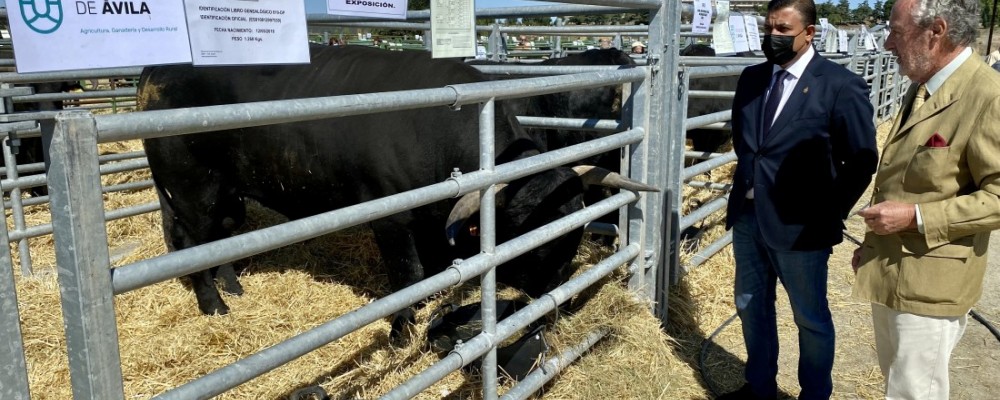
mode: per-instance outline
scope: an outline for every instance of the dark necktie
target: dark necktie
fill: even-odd
[[[785,70],[781,69],[774,74],[773,81],[771,85],[764,111],[762,125],[761,144],[769,133],[772,124],[776,114],[778,106],[781,100],[784,86],[784,78],[789,73]]]

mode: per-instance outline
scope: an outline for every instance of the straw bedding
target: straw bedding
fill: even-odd
[[[225,316],[204,316],[199,314],[193,295],[180,280],[171,280],[115,297],[125,398],[149,398],[359,307],[389,292],[385,271],[368,229],[356,228],[249,258],[237,264],[246,293],[241,297],[226,296],[232,312]],[[619,398],[642,399],[709,399],[709,387],[699,377],[698,354],[703,339],[731,315],[732,256],[728,248],[687,275],[671,292],[670,318],[664,330],[645,304],[626,289],[624,271],[615,272],[587,304],[573,315],[563,315],[545,333],[551,356],[560,353],[597,328],[610,328],[609,335],[546,386],[539,397],[550,399]],[[388,322],[377,322],[219,396],[223,399],[282,399],[297,388],[319,384],[337,398],[376,398],[441,358],[420,339],[432,312],[445,301],[463,304],[476,301],[477,288],[461,286],[433,296],[417,314],[416,339],[397,346],[390,345]],[[48,236],[30,240],[35,276],[27,278],[15,275],[33,399],[72,398],[55,272],[52,237]],[[117,266],[165,253],[158,212],[108,223],[109,245]],[[713,341],[705,366],[712,384],[726,390],[739,387],[742,347],[737,320]],[[418,398],[477,398],[482,385],[478,376],[458,371],[421,394]],[[867,398],[877,391],[877,374],[869,371],[838,371],[838,392]],[[105,195],[107,209],[155,201],[155,193],[151,190]],[[867,322],[860,305],[849,302],[843,293],[830,293],[835,313],[861,325]],[[583,269],[607,255],[609,250],[588,242],[576,260]],[[281,222],[283,218],[259,207],[250,207],[253,228]],[[104,177],[104,184],[149,179],[148,170]],[[28,226],[49,221],[47,207],[29,208]],[[140,150],[139,142],[101,146],[102,153]],[[796,394],[794,371],[782,369],[782,388]],[[794,337],[794,325],[785,317],[780,325],[783,342]],[[709,243],[724,232],[718,223],[708,228],[702,242]],[[850,279],[849,269],[831,268],[831,281]],[[703,202],[714,196],[710,192],[689,190],[692,202]],[[850,351],[851,345],[839,336],[838,351]],[[711,179],[723,182],[730,171],[719,171]],[[508,288],[500,297],[517,298],[522,295]],[[868,345],[869,338],[845,338],[849,342]],[[845,250],[838,248],[833,265],[843,260]],[[709,219],[721,221],[721,212]]]

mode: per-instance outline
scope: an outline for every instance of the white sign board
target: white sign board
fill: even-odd
[[[862,26],[861,28],[864,42],[864,46],[867,51],[872,51],[877,50],[877,45],[874,37],[872,33],[868,31],[866,27]]]
[[[692,22],[692,33],[708,33],[711,24],[712,12],[711,0],[694,0],[694,16]]]
[[[6,0],[11,35],[13,40],[17,71],[23,73],[64,70],[137,66],[191,62],[191,55],[182,1],[166,1],[34,0]]]
[[[431,44],[432,58],[463,57],[472,57],[476,55],[474,2],[466,0],[431,0]]]
[[[304,3],[279,0],[258,0],[251,2],[243,0],[185,0],[191,45],[192,61],[196,65],[276,64],[309,63],[308,36],[306,29]]]
[[[368,17],[390,19],[406,19],[407,7],[408,7],[407,0],[327,0],[327,13],[333,15],[338,15]]]
[[[819,18],[821,31],[820,36],[820,41],[824,41],[827,35],[827,32],[830,27],[830,26],[828,22],[828,18]]]
[[[716,0],[716,13],[717,17],[716,22],[718,22],[723,19],[728,17],[730,10],[730,2],[727,0]]]
[[[823,41],[824,51],[832,53],[837,51],[838,29],[832,25],[828,25],[826,29],[830,32]]]
[[[746,26],[742,15],[737,14],[729,16],[729,25],[730,33],[732,36],[734,51],[739,52],[745,52],[750,50],[747,38]]]
[[[756,19],[756,16],[744,16],[744,22],[749,48],[752,51],[757,51],[761,50],[761,40],[759,30]]]
[[[720,21],[713,24],[712,34],[713,38],[712,45],[717,55],[730,55],[736,53],[732,36],[730,32],[730,28],[727,21]]]
[[[730,32],[729,21],[729,0],[718,0],[716,3],[716,19],[712,26],[712,48],[716,51],[716,55],[731,55],[736,53],[732,36]]]
[[[840,30],[836,33],[838,33],[838,51],[845,53],[849,51],[849,43],[848,34],[846,30]]]

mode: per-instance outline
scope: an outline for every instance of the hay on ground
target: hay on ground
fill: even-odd
[[[147,398],[187,382],[350,311],[388,293],[388,282],[369,230],[360,227],[256,256],[238,263],[245,295],[224,297],[233,310],[226,316],[201,316],[193,295],[181,280],[170,280],[115,297],[115,303],[126,398]],[[596,328],[609,328],[611,333],[543,390],[543,398],[705,398],[705,394],[688,364],[672,354],[671,339],[662,332],[659,321],[648,312],[651,307],[625,288],[623,272],[617,272],[584,308],[572,315],[564,315],[545,335],[554,357]],[[389,344],[389,323],[379,321],[217,397],[223,399],[282,399],[297,388],[317,384],[344,398],[376,398],[441,358],[418,339],[397,347]],[[32,395],[40,399],[72,398],[51,235],[30,240],[35,276],[16,278]],[[116,266],[165,254],[158,212],[111,222],[107,226],[111,251],[122,250]],[[482,385],[478,376],[458,371],[421,394],[418,398],[479,398]],[[457,287],[433,297],[417,314],[416,333],[425,331],[431,312],[445,301],[464,303],[476,301],[477,290]],[[149,190],[105,195],[107,210],[155,201],[155,191]],[[283,218],[258,207],[250,207],[253,228],[280,222]],[[104,185],[149,179],[147,171],[102,177]],[[608,252],[596,245],[589,245],[576,262],[584,268]],[[28,208],[28,226],[49,223],[47,206]],[[119,145],[102,145],[102,153],[141,150],[140,141]],[[518,292],[506,289],[500,297],[521,297]],[[503,383],[501,394],[512,384]]]

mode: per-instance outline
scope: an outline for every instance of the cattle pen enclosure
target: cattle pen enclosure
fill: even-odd
[[[577,68],[483,67],[485,72],[539,75],[515,80],[461,84],[409,93],[356,95],[121,114],[43,112],[39,126],[9,128],[24,137],[52,132],[51,163],[45,175],[19,176],[21,166],[4,176],[3,189],[11,193],[3,235],[18,246],[0,253],[9,276],[0,275],[0,321],[5,327],[0,357],[14,361],[0,381],[0,398],[33,398],[286,398],[296,389],[318,384],[339,398],[615,398],[704,398],[712,392],[700,382],[687,356],[674,354],[678,345],[660,329],[668,317],[697,320],[691,298],[678,298],[671,287],[728,243],[717,222],[725,201],[727,155],[685,154],[710,160],[684,169],[683,132],[695,128],[726,129],[727,111],[705,116],[686,116],[687,97],[727,98],[731,93],[686,92],[688,79],[731,76],[758,59],[743,59],[735,66],[678,56],[681,3],[635,1],[611,6],[570,6],[528,10],[526,15],[649,10],[648,41],[656,50],[638,67],[581,67]],[[483,163],[479,171],[467,171],[416,192],[381,199],[291,222],[259,207],[251,207],[251,225],[232,238],[169,254],[163,243],[157,203],[138,139],[423,107],[470,107],[479,110],[482,143],[492,142],[492,111],[499,100],[603,86],[620,86],[624,94],[620,120],[522,117],[523,124],[605,132],[597,139],[508,164]],[[385,266],[364,223],[409,207],[477,191],[491,192],[493,185],[593,155],[624,147],[622,166],[631,177],[659,185],[663,192],[643,194],[624,191],[485,253],[460,261],[441,274],[393,294],[388,289]],[[466,283],[536,243],[621,209],[626,211],[614,228],[620,244],[611,248],[588,240],[573,263],[581,270],[568,282],[506,319],[487,323],[483,333],[450,353],[433,352],[420,337],[441,305],[508,299],[528,299],[515,290]],[[235,311],[227,316],[200,316],[189,289],[175,277],[249,255],[240,265],[246,294],[225,297]],[[495,350],[538,317],[550,321],[545,336],[548,350],[535,371],[517,382],[497,376]],[[878,120],[889,118],[905,84],[894,71],[890,55],[880,53],[842,57],[841,62],[869,79]],[[425,303],[418,309],[413,341],[392,344],[386,316],[417,301]],[[135,96],[134,88],[110,88],[108,92],[65,95],[64,99],[111,98],[107,105],[119,106],[118,98]],[[1,73],[0,82],[19,83],[62,80],[71,75],[28,75]],[[138,69],[78,73],[76,79],[134,77]],[[682,248],[680,232],[697,224],[704,247]],[[22,190],[47,182],[52,205],[39,197],[20,198]],[[574,313],[553,312],[559,304],[592,298]],[[484,354],[486,372],[462,372],[464,365],[479,365]],[[47,100],[18,92],[14,102]],[[519,15],[524,9],[507,9],[487,16]],[[369,24],[320,18],[317,23]],[[483,145],[483,159],[492,161],[490,145]],[[484,216],[492,206],[483,195]],[[417,12],[411,18],[428,18],[429,12]],[[17,258],[22,274],[13,274]],[[8,166],[14,155],[6,148]]]

